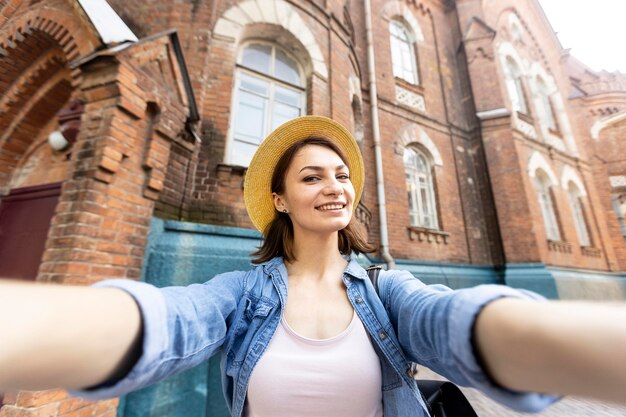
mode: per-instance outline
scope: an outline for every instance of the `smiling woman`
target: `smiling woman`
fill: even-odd
[[[426,285],[406,271],[381,271],[376,290],[352,253],[371,250],[353,222],[353,212],[363,191],[363,165],[356,142],[342,126],[324,117],[306,116],[290,121],[273,131],[259,147],[245,176],[245,205],[255,226],[265,235],[253,269],[220,274],[203,284],[161,288],[130,280],[109,280],[97,284],[98,288],[68,287],[0,283],[0,321],[4,336],[0,348],[0,390],[69,387],[75,395],[91,399],[115,397],[148,386],[201,363],[219,352],[222,356],[222,382],[232,417],[340,416],[345,417],[425,417],[431,414],[410,371],[412,361],[427,367],[458,384],[474,387],[517,411],[539,411],[557,400],[559,395],[577,394],[624,403],[626,382],[626,306],[557,302],[547,302],[537,294],[496,284],[454,290],[441,285]]]

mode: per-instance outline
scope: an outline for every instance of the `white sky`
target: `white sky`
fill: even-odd
[[[564,49],[571,48],[571,54],[594,70],[619,71],[626,74],[626,52],[623,43],[626,38],[626,0],[596,0],[592,1],[574,0],[539,0]]]

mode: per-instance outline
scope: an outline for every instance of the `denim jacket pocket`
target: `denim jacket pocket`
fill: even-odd
[[[275,306],[274,304],[265,299],[260,299],[253,296],[249,296],[245,298],[245,306],[235,323],[232,338],[230,345],[227,349],[226,353],[233,366],[239,366],[244,360],[251,342],[256,335],[258,330]]]

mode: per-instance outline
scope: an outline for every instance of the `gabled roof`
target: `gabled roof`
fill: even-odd
[[[497,32],[481,19],[475,16],[471,20],[465,32],[464,36],[464,40],[472,40],[486,38],[493,38]]]
[[[98,33],[103,43],[107,45],[116,44],[124,42],[134,42],[139,41],[137,37],[107,2],[106,0],[77,0],[77,1],[87,16]]]

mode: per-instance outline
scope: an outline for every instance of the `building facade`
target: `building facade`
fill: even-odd
[[[409,270],[426,282],[444,283],[456,288],[484,283],[499,283],[536,290],[551,298],[626,299],[626,75],[593,71],[563,50],[537,1],[409,0],[205,0],[170,2],[150,0],[0,0],[0,277],[67,284],[88,284],[106,278],[142,279],[160,286],[205,281],[219,271],[248,267],[249,254],[261,239],[246,216],[242,188],[247,164],[262,138],[284,121],[307,113],[331,117],[350,129],[360,144],[366,168],[365,193],[355,215],[379,250],[362,262],[384,262]],[[67,397],[63,391],[5,393],[0,402],[0,416],[147,415],[224,415],[217,375],[220,361],[210,363],[122,400],[89,403]]]

